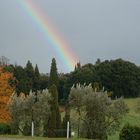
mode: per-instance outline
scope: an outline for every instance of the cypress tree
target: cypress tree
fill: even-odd
[[[52,60],[50,74],[49,82],[49,86],[50,88],[53,84],[56,85],[57,89],[58,89],[59,82],[57,70],[56,61],[54,57]]]
[[[70,122],[70,107],[68,103],[67,103],[65,107],[65,115],[63,119],[62,125],[63,131],[63,136],[66,136],[67,134],[67,122]],[[71,126],[70,129],[69,135],[71,136]]]
[[[26,65],[25,70],[27,77],[27,82],[26,85],[28,94],[30,90],[33,89],[33,83],[35,75],[34,74],[34,69],[31,62],[30,63],[29,59]]]
[[[36,63],[35,70],[35,77],[39,78],[40,75],[39,70],[37,65]]]
[[[52,98],[50,103],[51,107],[50,110],[51,108],[51,113],[48,121],[48,125],[46,127],[47,130],[46,135],[49,137],[58,137],[59,135],[57,131],[58,131],[59,128],[60,130],[61,124],[61,118],[59,110],[58,99],[58,94],[57,89],[55,85],[53,85],[49,88],[49,92],[51,93],[51,98]]]
[[[33,83],[33,90],[36,91],[40,89],[40,75],[39,70],[37,65],[36,63],[35,70],[35,75]]]
[[[34,78],[34,69],[31,62],[28,60],[28,61],[25,68],[26,72],[28,77],[32,79]]]
[[[54,57],[52,60],[50,73],[49,82],[49,91],[51,95],[52,101],[51,99],[50,105],[51,113],[48,121],[48,125],[46,126],[46,130],[47,130],[45,135],[47,135],[49,137],[57,137],[59,136],[58,132],[58,128],[59,130],[61,126],[61,118],[59,110],[58,97],[58,85],[59,83],[57,70],[56,61]]]

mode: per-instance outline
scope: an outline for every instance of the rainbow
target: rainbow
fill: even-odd
[[[30,16],[32,19],[41,30],[44,34],[51,47],[53,48],[55,52],[61,60],[65,66],[65,68],[67,71],[71,71],[74,70],[75,65],[77,62],[77,58],[72,54],[74,54],[70,49],[60,37],[54,30],[54,26],[53,28],[49,22],[48,21],[48,17],[46,20],[46,18],[43,14],[43,12],[39,12],[41,11],[37,8],[36,8],[35,4],[33,4],[31,0],[17,0],[18,4],[21,6],[28,16]]]

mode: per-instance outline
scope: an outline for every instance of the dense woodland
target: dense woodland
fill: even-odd
[[[121,59],[111,60],[106,60],[102,62],[98,59],[95,64],[88,64],[81,66],[79,62],[75,67],[75,70],[69,73],[63,74],[65,73],[58,73],[57,83],[54,83],[57,87],[59,95],[59,102],[63,103],[66,101],[70,91],[70,89],[73,85],[78,83],[87,85],[92,82],[92,86],[98,88],[96,89],[105,88],[103,89],[111,92],[111,97],[114,98],[123,96],[126,97],[138,97],[140,94],[140,67],[135,65],[135,64]],[[41,90],[48,88],[50,83],[54,80],[49,80],[49,73],[47,74],[40,73],[37,64],[34,68],[30,61],[28,61],[25,67],[23,67],[19,65],[6,65],[5,70],[12,73],[16,80],[13,81],[16,87],[16,92],[19,93],[23,92],[21,93],[29,94],[30,90],[34,91]]]

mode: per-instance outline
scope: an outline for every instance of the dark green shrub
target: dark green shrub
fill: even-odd
[[[13,121],[10,125],[11,129],[11,134],[13,135],[17,135],[19,133],[19,129],[18,124],[13,124]]]
[[[67,136],[67,129],[52,129],[51,131],[51,129],[47,131],[48,133],[48,135],[45,135],[51,138],[57,137],[58,138],[63,138]],[[71,137],[71,130],[69,133],[69,137]]]
[[[31,134],[31,125],[30,125],[27,123],[25,123],[25,125],[23,129],[23,135],[28,136],[32,135]]]
[[[131,126],[128,124],[124,126],[121,131],[119,136],[120,140],[140,140],[140,127],[136,126]]]
[[[0,123],[0,134],[11,134],[11,130],[10,125],[9,125],[5,123]]]

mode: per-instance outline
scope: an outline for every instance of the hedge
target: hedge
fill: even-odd
[[[11,134],[11,130],[10,125],[9,125],[5,123],[0,123],[0,134]]]
[[[140,127],[136,126],[132,126],[128,124],[126,124],[122,129],[119,136],[120,140],[140,140]]]

